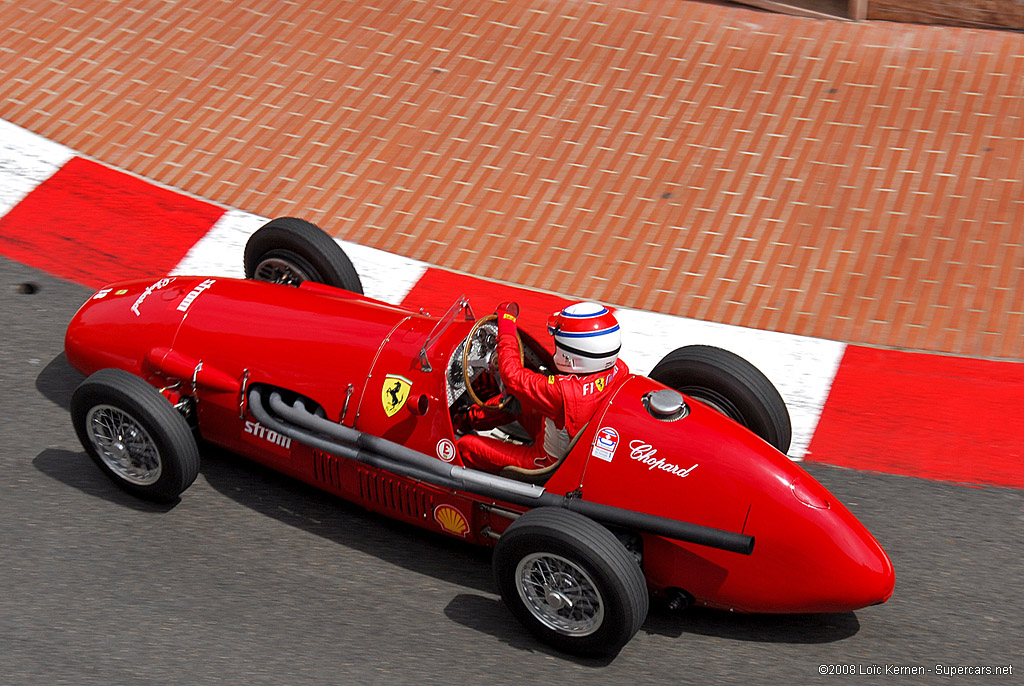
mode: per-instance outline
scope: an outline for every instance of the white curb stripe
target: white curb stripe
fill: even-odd
[[[678,347],[697,344],[714,346],[731,351],[750,361],[772,381],[786,402],[793,427],[793,441],[788,456],[799,461],[806,453],[845,350],[845,344],[836,342],[634,310],[620,309],[615,312],[623,331],[623,349],[621,355],[634,372],[648,374],[662,357]]]
[[[623,330],[623,358],[636,373],[647,374],[665,354],[683,345],[704,344],[727,349],[751,361],[773,382],[787,403],[793,426],[793,443],[788,455],[795,460],[802,459],[809,445],[845,348],[841,343],[633,310],[619,309],[615,311]],[[263,217],[230,209],[202,240],[198,241],[171,273],[243,278],[242,255],[247,238],[268,220]],[[428,268],[423,263],[345,241],[338,241],[346,251],[355,266],[369,297],[399,305]]]
[[[836,342],[763,331],[636,310],[619,309],[615,312],[623,329],[623,358],[635,372],[646,374],[667,353],[683,345],[696,344],[714,345],[734,352],[753,362],[776,385],[789,407],[794,433],[790,456],[799,461],[806,453],[846,347]],[[0,119],[0,217],[38,186],[75,155],[71,150]],[[268,219],[230,208],[192,248],[170,273],[244,278],[242,257],[246,240]],[[424,263],[360,245],[338,240],[354,263],[367,296],[399,306],[428,268]]]
[[[189,274],[244,278],[243,255],[245,245],[250,235],[269,220],[257,215],[232,209],[227,211],[208,233],[193,246],[170,274]],[[368,247],[336,239],[349,256],[362,282],[365,294],[369,297],[396,305],[400,304],[426,271],[426,264]]]
[[[0,216],[5,215],[37,186],[51,176],[73,157],[74,153],[69,149],[6,121],[0,119]]]

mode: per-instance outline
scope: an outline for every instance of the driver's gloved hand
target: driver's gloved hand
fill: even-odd
[[[493,406],[481,407],[473,406],[452,415],[452,423],[455,433],[463,435],[480,431],[486,431],[502,425],[508,423],[509,419],[508,413]],[[496,404],[500,397],[496,396],[487,402]],[[513,404],[518,403],[513,399]]]
[[[514,302],[503,302],[497,308],[495,312],[498,319],[498,334],[509,333],[515,334],[516,330],[516,323],[519,313],[519,305]]]
[[[467,413],[460,412],[453,415],[452,418],[453,430],[456,435],[463,435],[471,433],[473,429],[470,418]]]
[[[507,301],[498,305],[495,311],[499,318],[502,318],[506,313],[512,316],[513,320],[517,318],[519,314],[519,305],[512,301]]]

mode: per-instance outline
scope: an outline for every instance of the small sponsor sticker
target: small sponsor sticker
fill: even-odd
[[[587,382],[582,385],[582,394],[585,396],[594,393],[601,394],[612,380],[616,374],[616,370],[614,368],[611,373],[603,376],[598,377],[592,382]]]
[[[619,441],[619,434],[614,428],[608,427],[602,427],[596,434],[593,445],[591,455],[604,461],[611,462],[615,454]]]
[[[165,287],[174,281],[176,277],[165,277],[146,288],[133,304],[130,309],[137,317],[141,315],[140,307],[143,303],[152,293]]]
[[[256,439],[259,444],[270,444],[278,447],[290,452],[292,442],[291,438],[270,429],[255,421],[245,420],[244,433]]]
[[[452,506],[445,504],[437,507],[434,511],[434,516],[435,520],[445,532],[464,537],[469,533],[469,526],[466,518],[459,510]]]
[[[113,290],[109,288],[105,288],[100,290],[93,296],[92,300],[99,300],[104,298]]]
[[[394,416],[405,404],[409,396],[411,390],[412,382],[404,377],[393,374],[388,374],[384,380],[381,393],[382,403],[383,408],[386,414],[389,418]]]
[[[456,446],[452,440],[445,438],[437,442],[436,453],[439,458],[440,459],[446,462],[451,462],[454,460],[456,453]]]

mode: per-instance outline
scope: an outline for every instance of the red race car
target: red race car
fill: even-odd
[[[832,494],[785,456],[791,431],[785,403],[767,378],[746,361],[721,349],[692,345],[667,354],[648,377],[633,375],[610,392],[563,459],[541,470],[507,468],[497,475],[466,468],[459,457],[453,419],[474,403],[484,404],[502,387],[495,362],[496,322],[493,316],[476,319],[464,298],[439,318],[364,298],[358,275],[339,245],[311,223],[282,217],[254,232],[244,251],[246,280],[179,276],[110,284],[85,302],[68,327],[65,344],[68,361],[89,377],[74,392],[71,411],[76,431],[91,457],[119,486],[143,498],[175,501],[200,471],[197,436],[382,514],[479,545],[493,546],[493,571],[502,597],[519,620],[545,642],[578,655],[612,654],[621,648],[644,623],[652,593],[677,608],[692,604],[755,613],[843,612],[886,601],[894,591],[894,567],[874,537]],[[554,367],[547,347],[521,332],[524,364],[545,374]],[[496,435],[513,442],[527,440],[513,412]]]

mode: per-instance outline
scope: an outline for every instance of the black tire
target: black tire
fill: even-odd
[[[791,420],[784,400],[769,379],[753,365],[734,353],[711,346],[695,345],[680,348],[666,355],[649,374],[651,378],[719,411],[746,427],[784,454],[788,451],[792,437]]]
[[[567,510],[546,507],[531,510],[521,516],[503,533],[494,550],[493,567],[498,589],[504,601],[519,621],[542,641],[564,652],[585,656],[614,655],[635,635],[646,618],[650,601],[643,573],[637,561],[610,531],[587,517]],[[592,602],[578,597],[571,609],[555,607],[564,599],[555,583],[545,583],[543,590],[536,584],[520,583],[521,579],[540,578],[539,569],[548,570],[544,578],[575,582],[565,587],[589,590],[586,597],[599,600],[600,614]],[[545,596],[531,602],[528,587]],[[554,565],[559,571],[553,574],[547,565]]]
[[[259,229],[249,238],[244,251],[244,270],[247,278],[297,286],[303,281],[308,280],[332,286],[360,294],[363,290],[359,276],[345,252],[335,241],[316,225],[300,219],[289,217],[283,217],[272,220]]]
[[[90,376],[78,386],[71,399],[71,416],[77,434],[83,446],[102,471],[124,490],[143,499],[159,502],[173,502],[195,479],[199,472],[200,459],[195,439],[185,418],[154,388],[142,379],[120,369],[103,369]]]

